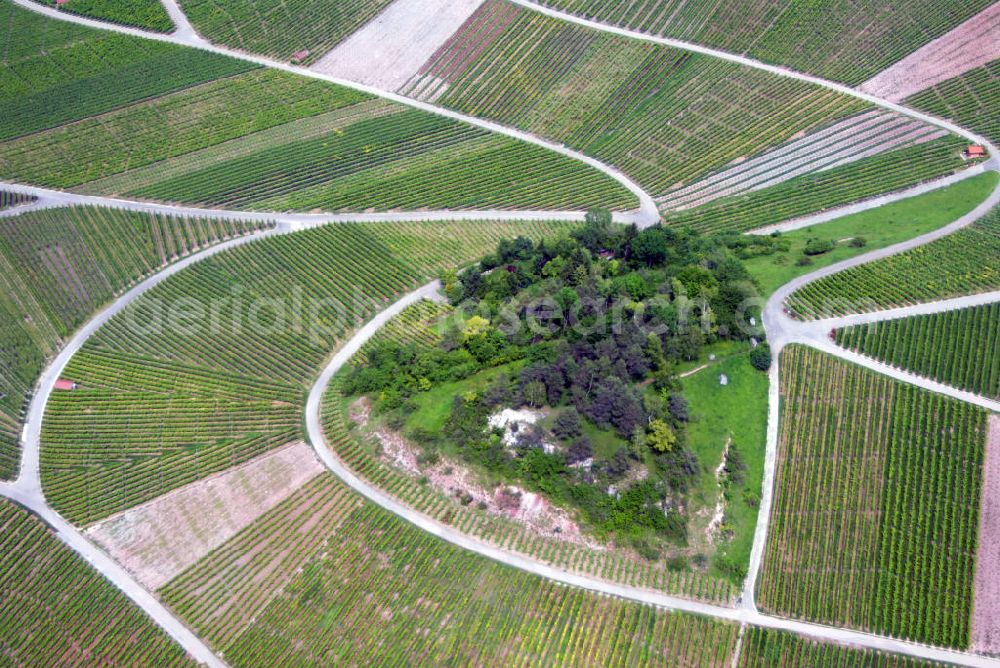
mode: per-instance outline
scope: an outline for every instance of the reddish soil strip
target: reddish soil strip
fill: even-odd
[[[1000,415],[994,414],[989,417],[980,514],[979,544],[976,563],[975,588],[972,625],[972,649],[979,653],[1000,654]]]
[[[861,85],[859,90],[897,102],[913,94],[961,74],[970,69],[981,66],[1000,57],[1000,2],[989,7],[941,37],[929,43]]]
[[[151,590],[158,588],[282,501],[323,470],[309,446],[298,442],[258,457],[240,467],[210,478],[193,483],[88,528],[86,532]]]
[[[431,74],[449,82],[461,75],[478,56],[496,41],[504,30],[523,10],[518,6],[496,0],[487,0],[463,25],[427,62],[421,70],[419,74]]]

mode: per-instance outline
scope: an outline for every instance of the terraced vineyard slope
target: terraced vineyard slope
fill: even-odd
[[[960,153],[967,143],[923,122],[869,108],[856,99],[820,87],[713,58],[590,29],[542,15],[501,0],[488,0],[400,91],[411,96],[522,128],[572,147],[618,167],[652,193],[670,219],[709,230],[744,230],[785,217],[797,216],[916,184],[967,167]]]
[[[502,238],[524,234],[539,238],[570,229],[570,223],[495,222],[478,224],[462,223],[342,224],[269,238],[213,256],[162,282],[99,330],[72,361],[66,373],[80,388],[51,396],[42,430],[42,480],[49,502],[71,521],[88,524],[302,437],[301,415],[306,391],[324,360],[349,331],[441,269],[478,257]]]
[[[76,0],[60,3],[55,0],[40,0],[45,4],[57,7],[66,12],[105,21],[166,33],[172,32],[175,28],[162,3],[155,0]]]
[[[1000,286],[1000,207],[995,209],[971,226],[915,249],[845,270],[809,283],[791,295],[786,302],[793,316],[809,319],[872,311],[995,289]]]
[[[119,665],[196,666],[184,651],[109,582],[105,580],[67,546],[38,518],[7,500],[0,500],[0,606],[2,648],[0,656],[6,665]]]
[[[316,60],[374,17],[389,4],[392,0],[348,0],[331,4],[310,0],[252,2],[251,0],[237,0],[223,4],[205,0],[182,0],[181,7],[198,32],[212,42],[244,51],[266,55],[280,61],[293,61],[306,64]]]
[[[969,641],[987,412],[979,408],[906,385],[805,347],[787,347],[781,357],[782,416],[774,503],[769,538],[756,598],[764,610],[836,626],[846,626],[941,646],[967,648]]]
[[[247,234],[261,227],[258,223],[170,217],[97,208],[82,207],[38,210],[0,219],[0,415],[0,478],[11,478],[16,471],[19,457],[17,444],[25,408],[44,363],[55,354],[66,337],[117,293],[183,255],[230,237]]]
[[[561,586],[470,553],[438,539],[354,495],[330,475],[322,475],[162,589],[161,596],[236,666],[257,666],[263,661],[294,665],[331,662],[509,665],[530,662],[535,665],[622,664],[729,666],[738,628],[735,624],[654,609]]]
[[[475,208],[581,210],[596,206],[626,209],[637,206],[637,198],[616,180],[581,162],[533,145],[328,83],[193,49],[77,26],[66,26],[3,1],[0,5],[0,25],[11,25],[14,34],[42,34],[46,39],[9,48],[0,69],[0,178],[82,192],[245,209],[351,211],[436,208]]]
[[[836,332],[836,342],[840,345],[915,373],[955,387],[993,398],[1000,398],[1000,303],[935,314],[892,320],[840,329]]]
[[[602,0],[541,0],[541,4],[607,23],[748,55],[757,59],[853,85],[857,85],[988,7],[991,0],[974,0],[958,3],[943,3],[932,0],[913,0],[902,10],[889,0],[854,3],[841,0],[821,0],[805,3],[788,0],[767,0],[750,4],[716,3],[703,0],[628,0],[611,4]]]

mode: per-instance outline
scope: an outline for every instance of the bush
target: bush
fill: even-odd
[[[796,262],[796,266],[808,266],[813,264],[813,261],[811,257],[804,255],[798,258]]]
[[[754,368],[765,372],[769,370],[772,361],[772,357],[769,345],[765,342],[760,344],[755,348],[750,351],[750,361]]]
[[[850,247],[855,248],[861,248],[866,246],[867,242],[865,238],[860,236],[858,236],[851,239],[849,243]]]
[[[810,256],[820,255],[829,252],[835,247],[835,243],[833,241],[814,238],[808,240],[803,251],[805,255]]]

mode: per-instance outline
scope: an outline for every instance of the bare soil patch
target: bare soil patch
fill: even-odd
[[[1000,655],[1000,415],[993,414],[989,418],[980,514],[979,543],[976,566],[972,627],[972,649],[977,652]]]
[[[929,43],[880,73],[860,86],[860,90],[896,102],[900,101],[913,94],[987,63],[1000,57],[1000,3],[995,3],[941,37]]]
[[[383,462],[412,477],[423,477],[429,486],[462,504],[477,507],[491,514],[516,521],[537,535],[595,547],[600,547],[581,535],[580,528],[567,511],[552,505],[544,496],[510,485],[502,485],[491,488],[484,486],[475,473],[462,463],[445,457],[432,464],[421,463],[419,447],[410,442],[401,433],[382,427],[369,430],[378,441],[382,449],[381,458]],[[349,406],[349,418],[363,428],[369,425],[371,402],[365,397],[361,397]]]
[[[379,15],[314,64],[312,69],[322,73],[377,87],[383,90],[395,91],[412,78],[431,57],[455,34],[480,6],[484,0],[396,0]]]
[[[121,513],[89,527],[85,532],[95,540],[144,585],[155,590],[281,502],[324,469],[308,445],[297,442],[256,458],[240,467],[182,487],[145,504]]]

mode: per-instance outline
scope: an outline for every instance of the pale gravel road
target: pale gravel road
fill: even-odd
[[[761,513],[766,520],[758,523],[751,562],[751,573],[745,595],[745,605],[742,609],[716,607],[666,596],[661,594],[608,583],[559,571],[533,561],[522,559],[488,546],[478,546],[495,552],[487,556],[526,570],[580,587],[657,605],[773,628],[784,629],[820,638],[937,660],[973,666],[1000,666],[1000,660],[970,654],[939,649],[839,628],[828,627],[761,615],[753,604],[753,588],[767,533],[767,520],[773,493],[773,479],[777,437],[778,364],[772,366],[770,395],[773,406],[769,412],[767,464],[765,474],[765,492]],[[477,126],[544,146],[568,156],[580,159],[614,177],[639,196],[642,206],[634,217],[639,224],[650,224],[658,217],[655,206],[648,194],[616,170],[563,147],[553,145],[515,130],[464,116],[393,94],[315,74],[300,68],[204,44],[200,37],[188,35],[162,36],[60,13],[55,10],[35,5],[28,0],[14,0],[18,5],[56,18],[94,27],[200,48],[253,61],[263,65],[330,81],[392,99],[404,104],[468,122]],[[723,52],[674,40],[668,40],[614,28],[550,10],[523,0],[512,0],[518,4],[576,23],[630,37],[664,44],[714,56],[781,75],[815,83],[941,127],[961,135],[977,143],[986,144],[993,157],[988,168],[997,170],[997,149],[982,138],[950,123],[859,92],[844,86]],[[828,267],[802,279],[813,280],[836,270],[905,250],[906,244],[919,245],[969,224],[983,214],[984,204],[968,215],[941,230],[895,246]],[[194,654],[207,650],[198,638],[184,638],[186,628],[165,609],[151,610],[159,604],[142,600],[144,591],[133,592],[136,601],[159,621],[186,647],[194,647]],[[784,288],[773,296],[764,312],[765,325],[776,322],[775,363],[783,344],[792,340],[781,326],[781,304],[792,288],[775,301]],[[477,542],[464,535],[447,536],[440,533],[450,528],[427,526],[427,530],[475,551]],[[32,501],[30,486],[20,477],[17,486],[5,485],[1,491],[22,496],[28,491],[27,501]],[[423,522],[433,522],[398,504],[385,497],[387,508],[404,516],[408,513]],[[66,527],[83,541],[79,550],[84,555],[102,552],[84,539],[70,527]],[[120,586],[135,582],[126,574],[116,574],[111,580]],[[311,438],[318,425],[318,403],[312,406],[314,424],[308,424]],[[322,378],[310,394],[311,406],[318,389],[321,397]],[[205,660],[218,666],[217,656]],[[374,495],[381,496],[380,490],[366,488]],[[997,190],[989,200],[994,202],[1000,194]],[[35,445],[36,478],[37,479],[37,441]],[[42,498],[42,508],[51,514]],[[792,281],[804,285],[808,280]],[[44,413],[44,400],[39,411]],[[327,382],[333,372],[326,376]]]
[[[658,209],[650,194],[622,172],[615,168],[567,147],[515,128],[473,117],[370,86],[334,77],[290,64],[208,43],[198,35],[181,31],[165,35],[61,12],[54,8],[37,4],[29,0],[13,0],[18,6],[49,17],[93,28],[190,47],[255,63],[262,66],[332,83],[458,121],[545,148],[594,168],[618,182],[636,196],[640,205],[638,210],[627,212],[623,218],[642,227],[652,225],[660,220]]]
[[[321,461],[347,485],[376,504],[427,532],[459,547],[512,567],[571,586],[655,606],[765,627],[786,630],[813,637],[884,651],[898,652],[912,656],[970,666],[1000,666],[1000,660],[967,653],[941,649],[851,630],[774,617],[745,607],[726,607],[698,602],[667,595],[660,592],[608,582],[597,578],[576,574],[494,546],[437,521],[400,502],[380,489],[355,475],[330,448],[321,425],[322,398],[332,378],[379,329],[408,306],[424,298],[440,298],[438,294],[440,285],[436,280],[405,296],[380,313],[359,330],[335,354],[311,389],[307,400],[305,416],[308,437]],[[773,380],[775,382],[777,365],[773,365]],[[772,391],[776,393],[777,383],[772,381]]]
[[[140,296],[173,275],[208,257],[255,240],[278,234],[278,230],[272,229],[218,244],[180,260],[134,286],[97,314],[77,331],[43,372],[37,384],[37,390],[31,400],[22,435],[21,465],[18,476],[13,483],[0,483],[0,494],[23,505],[36,513],[55,529],[61,539],[131,599],[156,623],[197,660],[210,666],[224,666],[207,645],[105,552],[48,506],[42,491],[40,476],[40,437],[45,408],[55,383],[70,360],[93,333]]]
[[[203,208],[81,194],[0,180],[0,190],[36,196],[38,200],[32,207],[24,206],[0,212],[0,217],[11,216],[33,209],[67,206],[96,206],[166,215],[263,222],[275,222],[286,229],[293,230],[333,223],[466,221],[583,221],[586,211],[532,210],[458,210],[398,211],[375,213],[320,213],[316,214],[298,213],[282,213]],[[613,217],[617,223],[633,222],[633,215],[623,212],[614,212]]]

